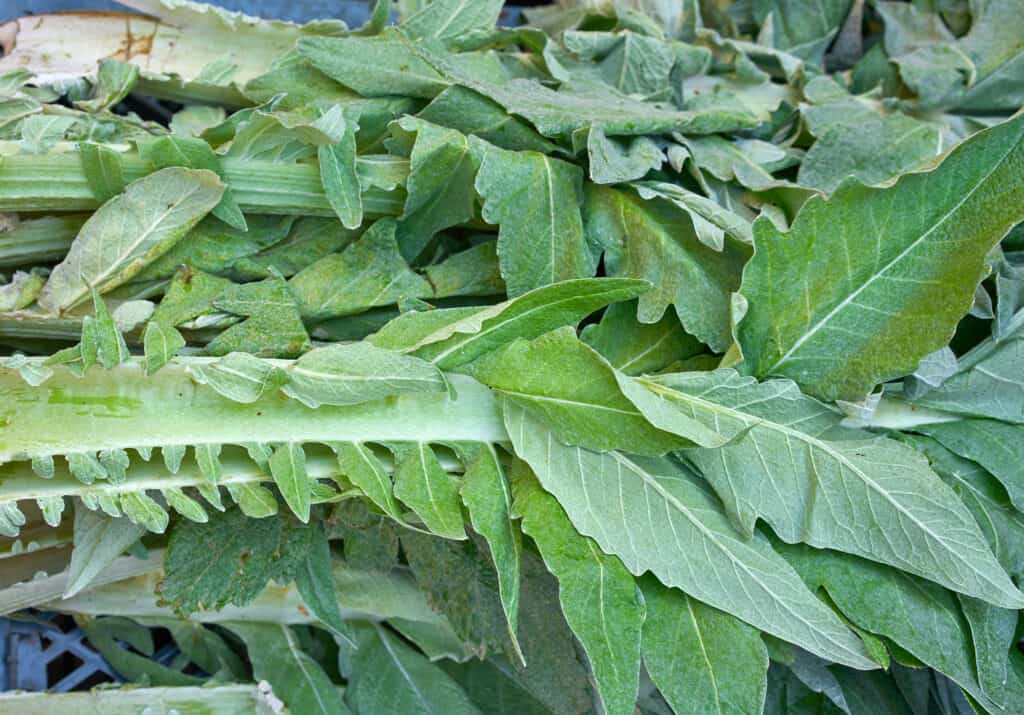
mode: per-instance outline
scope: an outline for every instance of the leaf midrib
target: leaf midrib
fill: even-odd
[[[708,542],[714,545],[734,566],[742,571],[767,593],[772,595],[773,602],[807,627],[811,632],[826,635],[833,645],[848,653],[855,659],[866,660],[863,655],[849,650],[846,646],[836,641],[807,620],[772,590],[722,543],[711,530],[707,527],[680,501],[663,487],[657,479],[639,466],[618,452],[609,452],[610,456],[630,471],[638,475],[641,480],[658,494],[682,516],[698,529]]]
[[[765,374],[771,374],[792,358],[793,354],[822,329],[832,318],[849,305],[877,280],[929,238],[931,234],[948,221],[953,215],[961,209],[1004,163],[1022,141],[1019,137],[1006,152],[960,200],[926,231],[902,251],[880,270],[872,274],[869,279],[845,298],[799,338],[781,357],[765,370]]]
[[[944,550],[959,562],[967,566],[972,572],[981,577],[991,586],[998,588],[987,576],[974,568],[971,561],[960,556],[958,552],[947,547],[944,540],[909,512],[865,472],[841,452],[833,449],[829,442],[818,439],[808,434],[767,419],[753,416],[718,404],[684,392],[672,390],[674,394],[667,397],[673,398],[677,395],[696,403],[715,413],[730,416],[741,421],[751,430],[761,427],[777,432],[820,450],[853,472],[866,485],[882,497],[920,529],[922,533],[932,540],[943,545]],[[658,385],[663,391],[672,389]],[[806,526],[802,537],[807,539]]]

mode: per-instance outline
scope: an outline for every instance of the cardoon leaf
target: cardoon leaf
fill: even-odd
[[[684,454],[715,488],[730,514],[747,534],[752,533],[757,518],[764,518],[784,541],[837,549],[887,563],[1003,607],[1018,607],[1024,600],[991,553],[971,514],[918,453],[894,441],[858,433],[837,433],[838,414],[802,393],[789,381],[771,381],[759,384],[730,370],[621,380],[627,393],[655,425],[686,437],[690,419],[718,432],[729,443],[719,448],[686,450]],[[674,425],[673,418],[687,420]]]
[[[1014,224],[1024,219],[1024,202],[1016,193],[1023,191],[1024,115],[979,133],[956,148],[939,167],[927,173],[905,175],[891,188],[870,188],[846,183],[828,200],[812,198],[805,204],[789,232],[782,233],[764,217],[755,224],[755,254],[745,270],[741,292],[750,306],[736,328],[747,371],[757,376],[791,377],[809,393],[824,398],[859,399],[879,382],[911,372],[922,357],[947,344],[959,319],[967,312],[984,271],[984,256]]]
[[[635,576],[650,571],[662,582],[820,656],[861,669],[874,668],[861,643],[841,622],[836,615],[812,594],[762,536],[747,540],[729,524],[717,502],[685,466],[670,458],[647,459],[614,452],[601,453],[563,445],[523,408],[507,402],[504,407],[507,427],[517,455],[530,464],[544,488],[555,496],[579,532],[594,539],[604,552],[616,554]],[[648,515],[636,521],[635,515]]]
[[[220,201],[224,187],[213,172],[168,168],[154,173],[130,185],[123,194],[101,207],[86,223],[73,243],[65,260],[53,270],[39,297],[40,305],[54,313],[60,313],[82,301],[93,288],[102,293],[120,285],[142,270],[146,265],[167,251]]]

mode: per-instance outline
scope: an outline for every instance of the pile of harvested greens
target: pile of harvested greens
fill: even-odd
[[[71,614],[116,672],[137,686],[70,695],[0,695],[3,712],[145,712],[501,715],[800,713],[1021,713],[1024,709],[1024,593],[1024,204],[1024,0],[568,0],[526,12],[526,27],[497,27],[502,0],[380,0],[362,29],[327,20],[300,26],[251,18],[180,0],[128,0],[147,15],[73,14],[31,17],[0,27],[0,271],[0,613],[32,608]],[[171,664],[153,661],[154,633],[181,649]]]

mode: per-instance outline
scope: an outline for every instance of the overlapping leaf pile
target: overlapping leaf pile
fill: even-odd
[[[0,264],[13,271],[0,290],[0,530],[4,535],[3,612],[33,606],[73,613],[114,668],[167,703],[208,682],[209,703],[281,699],[292,713],[935,713],[1024,711],[1019,579],[1024,575],[1024,205],[1024,4],[1019,0],[962,3],[594,0],[533,9],[525,27],[497,27],[501,0],[413,0],[376,5],[370,24],[353,32],[331,20],[299,27],[247,18],[179,0],[132,0],[157,19],[54,15],[23,24],[0,80]],[[152,661],[152,627],[167,628],[183,655],[169,666]],[[127,26],[137,54],[101,50]],[[255,696],[226,684],[267,681]]]

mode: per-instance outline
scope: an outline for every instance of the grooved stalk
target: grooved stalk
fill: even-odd
[[[58,151],[43,155],[9,154],[11,146],[0,146],[0,211],[37,212],[75,212],[95,210],[100,205],[90,189],[78,155],[75,151]],[[244,212],[285,215],[335,215],[323,190],[317,163],[301,163],[287,164],[222,157],[221,161],[225,180]],[[398,216],[404,209],[405,189],[386,190],[371,186],[362,192],[366,214],[377,216]],[[126,151],[121,157],[124,180],[130,182],[151,173],[153,168],[134,152]],[[359,164],[365,172],[373,172],[370,162],[360,160]],[[408,167],[404,159],[391,159],[402,168]],[[379,166],[380,160],[375,158],[371,165]]]
[[[14,370],[0,370],[0,393],[6,398],[0,406],[0,464],[42,456],[125,448],[224,444],[353,441],[463,441],[503,442],[508,439],[492,392],[469,377],[451,375],[455,398],[443,393],[407,394],[359,405],[310,408],[277,392],[250,404],[233,402],[191,379],[186,366],[210,361],[206,358],[180,358],[154,375],[145,377],[139,358],[109,370],[93,368],[82,379],[63,368],[55,368],[55,374],[39,387],[28,386]]]

